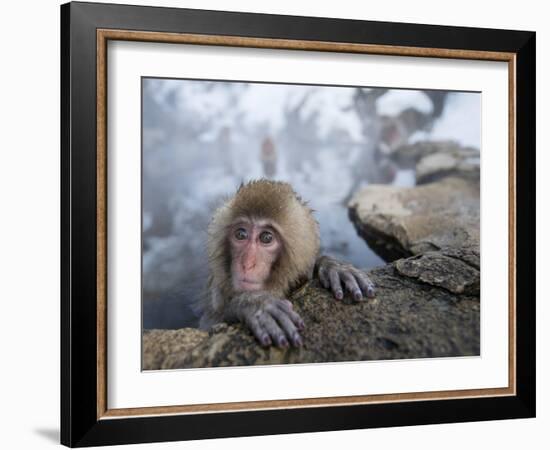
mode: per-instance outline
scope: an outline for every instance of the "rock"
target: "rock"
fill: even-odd
[[[432,154],[421,159],[416,166],[416,178],[417,184],[424,184],[438,180],[448,176],[458,176],[466,179],[475,180],[479,180],[480,162],[479,154],[477,157],[464,157],[461,155],[443,154]]]
[[[470,147],[462,147],[458,143],[451,141],[430,141],[401,146],[391,154],[391,159],[401,167],[406,168],[416,168],[416,184],[423,184],[440,180],[449,176],[459,177],[468,180],[478,181],[480,172],[480,154],[477,149]]]
[[[421,141],[410,144],[406,144],[396,148],[391,154],[393,160],[403,166],[408,165],[413,166],[422,158],[435,153],[444,153],[455,154],[460,153],[466,156],[479,156],[479,151],[472,147],[463,147],[458,142],[450,140],[445,141]]]
[[[303,347],[283,350],[274,347],[262,348],[246,328],[238,324],[216,326],[209,334],[194,329],[149,331],[144,334],[144,369],[174,369],[181,368],[328,362],[479,355],[479,300],[474,286],[465,281],[467,270],[461,260],[448,257],[442,265],[437,263],[437,255],[413,258],[373,270],[370,275],[377,288],[376,298],[357,303],[348,298],[338,302],[313,280],[292,295],[294,307],[306,324]],[[456,276],[449,275],[456,269]]]
[[[359,233],[374,251],[387,261],[391,261],[404,257],[421,254],[429,251],[461,249],[459,260],[463,253],[468,259],[467,264],[479,265],[479,184],[459,178],[449,177],[441,181],[411,188],[404,188],[382,185],[371,185],[364,188],[354,195],[348,204],[350,217]]]
[[[479,270],[460,260],[455,259],[440,252],[428,252],[424,254],[406,259],[398,260],[395,264],[397,271],[406,276],[411,277],[432,285],[442,287],[453,293],[458,294],[466,293],[472,295],[479,295],[479,289],[480,283]]]
[[[172,359],[177,356],[189,352],[208,336],[207,332],[192,328],[183,328],[175,330],[145,330],[143,334],[143,355],[142,363],[144,369],[161,369],[168,368],[173,364]]]

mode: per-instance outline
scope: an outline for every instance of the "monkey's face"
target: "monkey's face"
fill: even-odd
[[[231,253],[231,277],[233,288],[236,292],[263,290],[269,278],[273,265],[280,254],[282,247],[282,242],[276,230],[267,220],[238,220],[231,228],[229,238]]]

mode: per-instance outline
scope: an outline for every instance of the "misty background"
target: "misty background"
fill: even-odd
[[[419,141],[450,140],[479,149],[481,122],[480,93],[374,88],[346,87],[142,78],[142,275],[144,328],[178,328],[198,325],[198,311],[194,305],[204,292],[208,271],[206,256],[206,231],[212,213],[223,200],[235,192],[240,183],[263,177],[287,181],[314,210],[320,226],[322,251],[366,269],[385,264],[357,234],[348,216],[347,201],[361,187],[370,183],[414,186],[415,169],[399,167],[392,159],[392,153],[401,146]]]

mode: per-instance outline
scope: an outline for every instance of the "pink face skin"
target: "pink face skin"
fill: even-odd
[[[281,247],[281,242],[275,229],[266,221],[250,221],[240,220],[231,229],[229,237],[232,257],[231,268],[233,287],[236,292],[251,291],[258,291],[264,289],[265,284],[269,277],[273,265],[280,253]]]

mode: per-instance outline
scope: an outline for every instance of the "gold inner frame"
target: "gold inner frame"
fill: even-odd
[[[97,29],[97,36],[97,235],[97,419],[110,419],[133,416],[148,416],[172,414],[188,414],[335,406],[412,401],[458,399],[463,398],[509,396],[516,395],[516,237],[515,233],[516,207],[515,135],[516,123],[516,53],[379,45],[335,42],[307,41],[230,36],[168,33],[106,29]],[[475,389],[332,397],[236,402],[193,405],[156,406],[132,408],[108,409],[107,397],[107,228],[107,45],[108,40],[115,40],[260,48],[372,54],[397,56],[424,57],[500,61],[508,63],[509,85],[509,143],[508,154],[509,226],[508,235],[509,257],[509,315],[508,322],[509,336],[508,387],[500,388]]]

